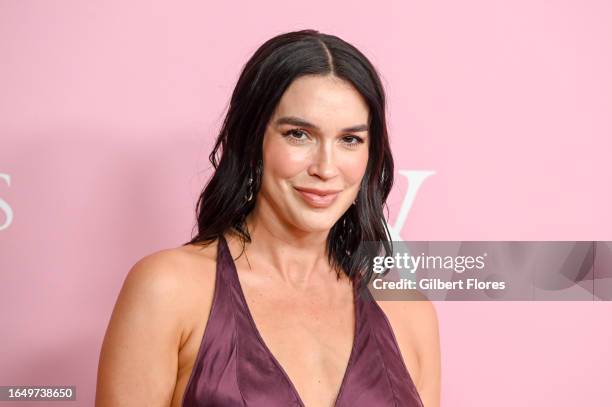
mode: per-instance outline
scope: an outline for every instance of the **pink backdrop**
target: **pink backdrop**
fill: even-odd
[[[310,27],[336,34],[362,48],[380,70],[388,93],[391,137],[398,170],[435,171],[420,187],[404,223],[395,220],[407,190],[407,179],[400,175],[390,201],[391,220],[404,240],[612,240],[612,174],[610,160],[612,149],[612,7],[608,1],[478,0],[410,2],[263,1],[224,5],[220,2],[105,1],[101,2],[3,0],[0,4],[0,301],[1,312],[0,385],[77,385],[78,405],[93,405],[98,354],[108,319],[125,274],[138,259],[154,251],[178,245],[190,237],[195,199],[209,172],[207,156],[242,64],[263,41],[281,32]],[[609,376],[612,363],[612,302],[484,303],[438,302],[443,364],[442,406],[610,406],[612,395]]]

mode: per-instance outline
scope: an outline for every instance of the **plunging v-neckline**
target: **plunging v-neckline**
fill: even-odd
[[[289,384],[293,393],[301,406],[305,405],[293,382],[283,367],[271,351],[263,339],[257,327],[245,297],[238,275],[237,269],[232,255],[225,237],[221,234],[221,240],[225,247],[226,253],[230,259],[230,266],[240,298],[244,305],[245,312],[258,340],[267,354],[283,375]],[[354,359],[358,332],[360,325],[360,309],[357,303],[357,295],[355,291],[355,285],[351,283],[352,287],[354,315],[354,328],[353,341],[347,365],[344,372],[339,390],[333,405],[336,406],[341,396],[347,380],[348,375]]]

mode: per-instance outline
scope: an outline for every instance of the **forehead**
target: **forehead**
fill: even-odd
[[[365,101],[359,92],[348,81],[332,76],[324,76],[307,75],[298,78],[291,83],[279,101],[273,117],[296,116],[323,126],[327,123],[333,127],[342,127],[353,126],[357,124],[367,124],[369,110]]]

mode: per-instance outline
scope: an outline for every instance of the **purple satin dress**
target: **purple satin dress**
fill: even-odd
[[[248,308],[226,240],[221,235],[218,247],[215,290],[210,315],[182,401],[182,407],[236,406],[271,407],[305,406],[286,372],[268,349],[258,331]],[[356,330],[350,357],[335,404],[336,407],[373,407],[380,406],[423,407],[422,401],[401,357],[394,334],[386,316],[366,288],[364,298],[354,294]]]

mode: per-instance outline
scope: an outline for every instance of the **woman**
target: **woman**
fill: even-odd
[[[210,158],[216,171],[202,192],[197,207],[198,235],[181,247],[164,250],[143,258],[130,270],[115,306],[101,351],[96,406],[438,406],[440,379],[438,332],[435,312],[429,301],[375,302],[366,287],[372,273],[366,270],[370,255],[363,250],[363,241],[377,241],[388,253],[390,244],[382,210],[393,183],[393,163],[386,132],[384,92],[375,69],[363,54],[341,39],[311,29],[279,35],[262,45],[244,67],[232,96],[227,115]]]

